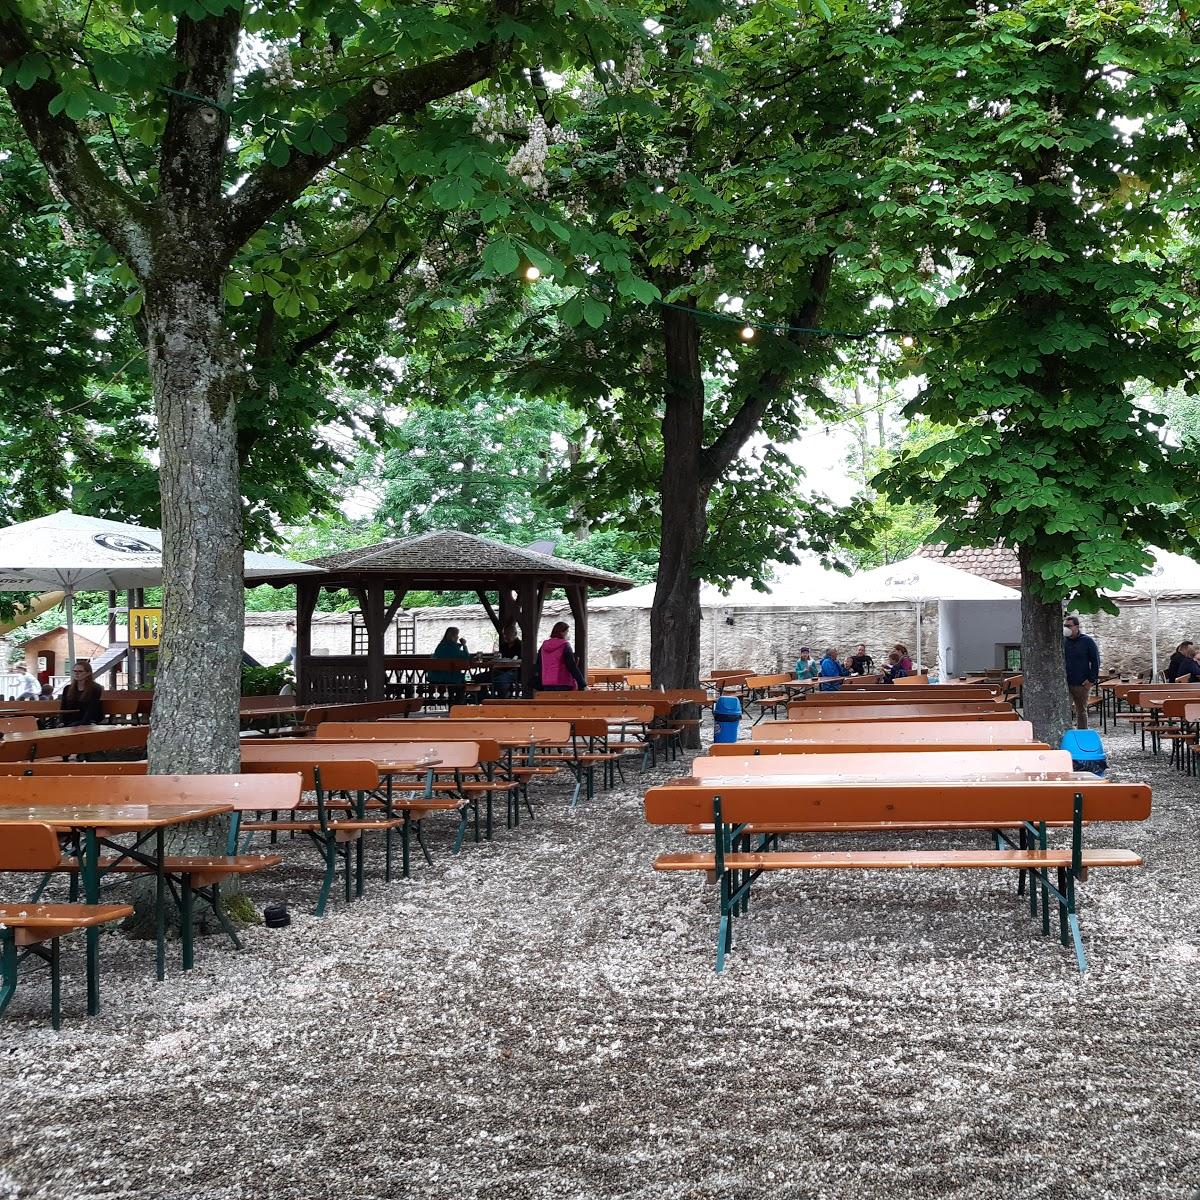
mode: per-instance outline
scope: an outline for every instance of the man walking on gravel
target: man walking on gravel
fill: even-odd
[[[1098,684],[1100,664],[1098,647],[1092,637],[1082,634],[1078,617],[1069,616],[1064,619],[1064,659],[1067,683],[1075,716],[1076,729],[1088,729],[1088,701],[1093,685]]]

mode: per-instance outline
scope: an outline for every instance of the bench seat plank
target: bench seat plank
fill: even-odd
[[[1001,868],[1006,869],[1044,869],[1071,868],[1073,851],[1069,848],[1034,850],[918,850],[731,853],[724,856],[725,868],[732,870],[835,869]],[[717,862],[713,854],[680,853],[659,855],[653,866],[657,871],[715,871]],[[1089,848],[1082,852],[1082,867],[1140,867],[1144,860],[1134,852],[1122,849]]]

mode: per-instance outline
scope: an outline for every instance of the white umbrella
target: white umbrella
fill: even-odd
[[[158,586],[162,583],[162,534],[157,530],[62,511],[0,530],[0,591],[56,589],[64,592],[70,666],[74,661],[73,597],[80,591],[116,591]],[[280,574],[319,573],[322,569],[291,561],[276,554],[244,553],[244,579],[256,579]]]
[[[1200,595],[1200,563],[1181,555],[1151,547],[1155,562],[1148,572],[1135,578],[1123,587],[1108,593],[1118,599],[1149,599],[1151,608],[1151,632],[1152,678],[1158,677],[1157,637],[1158,633],[1158,599],[1167,597]]]
[[[774,563],[770,565],[770,577],[765,592],[756,590],[748,580],[737,580],[724,591],[716,585],[706,582],[700,584],[700,603],[702,608],[780,607],[791,608],[827,607],[830,603],[833,592],[845,582],[847,577],[824,568],[819,562],[813,560],[794,564]],[[648,608],[652,605],[656,584],[649,583],[615,595],[591,600],[588,605],[593,608]]]
[[[858,573],[845,580],[836,599],[852,603],[911,602],[916,606],[916,672],[921,673],[923,603],[937,600],[982,600],[1021,599],[1018,591],[937,560],[914,556],[902,561]]]

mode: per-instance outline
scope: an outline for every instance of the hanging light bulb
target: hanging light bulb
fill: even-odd
[[[911,335],[906,334],[901,339],[901,345],[905,348],[912,348],[915,344],[915,338]]]
[[[530,264],[524,270],[524,277],[527,282],[536,282],[541,276],[541,271],[536,265]]]
[[[741,328],[739,336],[746,342],[753,340],[756,335],[755,329],[750,325],[746,325]]]

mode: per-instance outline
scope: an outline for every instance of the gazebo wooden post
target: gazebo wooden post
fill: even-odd
[[[535,663],[537,651],[536,641],[540,616],[537,601],[537,585],[535,581],[522,581],[518,585],[516,618],[520,627],[522,648],[520,680],[522,694],[530,694],[532,690]]]
[[[365,604],[363,615],[367,630],[367,699],[373,701],[384,700],[386,673],[384,660],[386,620],[385,591],[383,582],[370,582],[365,589]]]
[[[293,663],[293,668],[296,678],[295,692],[302,703],[308,703],[313,699],[308,669],[311,657],[312,634],[312,620],[320,590],[320,583],[305,580],[296,583],[296,651]]]
[[[582,585],[570,585],[565,588],[574,624],[574,653],[582,673],[587,678],[588,631],[587,588]]]

